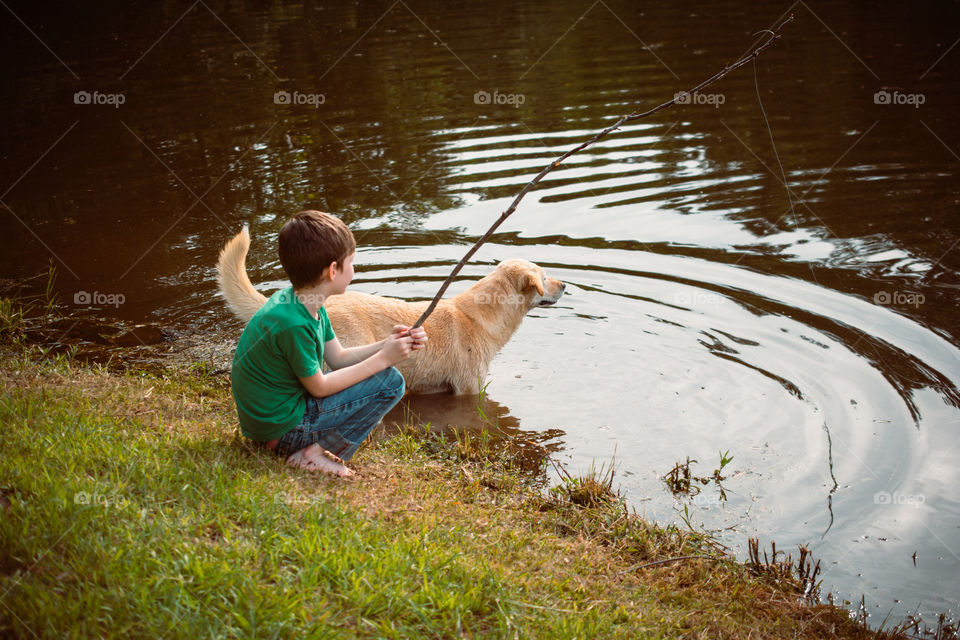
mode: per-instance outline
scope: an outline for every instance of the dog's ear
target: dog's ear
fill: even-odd
[[[539,274],[534,272],[526,271],[521,275],[521,290],[524,291],[532,287],[536,289],[539,295],[543,296],[545,292],[543,286],[541,278]]]

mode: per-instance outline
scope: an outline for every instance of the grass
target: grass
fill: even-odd
[[[680,638],[891,638],[852,622],[844,610],[801,602],[795,581],[779,573],[776,580],[732,560],[705,536],[673,527],[658,527],[637,518],[613,489],[613,467],[566,480],[546,490],[520,471],[513,458],[484,434],[433,434],[427,425],[405,425],[397,434],[364,446],[355,459],[360,474],[347,482],[288,468],[274,455],[248,447],[236,438],[234,409],[225,380],[203,367],[166,373],[112,373],[59,356],[43,357],[19,345],[6,345],[0,354],[0,638],[156,637],[161,638]]]

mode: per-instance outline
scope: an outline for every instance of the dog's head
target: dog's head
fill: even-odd
[[[558,280],[546,276],[544,269],[529,261],[520,259],[512,259],[501,262],[496,269],[503,272],[509,282],[526,298],[529,308],[540,306],[549,306],[555,304],[564,294],[565,284]]]

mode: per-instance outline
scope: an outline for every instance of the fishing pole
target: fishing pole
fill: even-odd
[[[765,29],[761,31],[771,36],[754,50],[743,55],[733,63],[725,65],[723,69],[688,91],[676,93],[673,98],[657,106],[642,112],[638,110],[622,116],[614,123],[601,131],[588,140],[569,150],[546,166],[519,192],[510,205],[491,226],[474,244],[450,273],[424,312],[411,328],[419,327],[434,310],[445,292],[461,269],[502,223],[513,213],[524,196],[530,191],[551,171],[572,155],[595,143],[623,125],[650,116],[679,102],[685,102],[704,88],[753,61],[764,51],[771,47],[780,39],[782,28],[794,19],[792,13],[774,29]]]

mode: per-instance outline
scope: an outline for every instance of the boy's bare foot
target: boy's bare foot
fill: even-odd
[[[339,477],[349,477],[355,474],[341,460],[315,443],[295,452],[286,460],[290,466],[302,468],[313,471],[320,471],[327,474]]]

